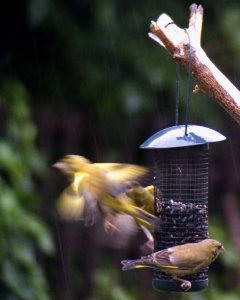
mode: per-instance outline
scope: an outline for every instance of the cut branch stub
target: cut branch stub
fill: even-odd
[[[177,63],[187,70],[189,63],[189,45],[191,46],[192,66],[192,75],[197,82],[199,88],[209,96],[213,98],[240,124],[240,92],[221,72],[212,62],[201,47],[201,36],[203,16],[203,9],[201,5],[192,4],[190,8],[189,28],[185,29],[179,28],[170,17],[165,14],[160,15],[157,22],[152,21],[150,26],[151,32],[149,36],[165,48]]]

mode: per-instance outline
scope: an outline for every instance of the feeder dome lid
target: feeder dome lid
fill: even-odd
[[[185,147],[204,144],[215,142],[222,141],[227,138],[215,130],[202,126],[194,125],[187,125],[187,135],[185,135],[185,131],[186,125],[176,125],[178,126],[173,126],[159,131],[146,140],[143,144],[140,145],[140,148],[145,149],[155,149],[168,148]]]

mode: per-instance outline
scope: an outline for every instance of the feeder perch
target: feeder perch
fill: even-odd
[[[154,178],[154,198],[155,213],[158,217],[160,222],[154,233],[155,242],[154,245],[154,251],[158,251],[170,247],[192,242],[198,242],[204,239],[208,238],[208,171],[209,143],[221,141],[226,139],[223,135],[211,129],[202,126],[192,125],[187,125],[187,135],[185,131],[186,125],[179,125],[164,129],[158,132],[145,141],[139,148],[153,150],[154,164],[153,170]],[[171,276],[155,269],[153,277],[153,287],[158,290],[178,292],[183,292],[180,282],[173,280]],[[193,284],[189,292],[202,290],[208,286],[208,270],[205,269],[198,273],[184,277]]]

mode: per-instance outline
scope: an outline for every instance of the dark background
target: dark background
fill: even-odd
[[[239,125],[234,121],[211,99],[202,94],[191,96],[189,122],[209,127],[219,131],[227,137],[227,141],[210,146],[209,213],[210,232],[211,236],[222,241],[227,251],[211,268],[209,288],[205,292],[180,295],[167,295],[153,291],[151,285],[151,270],[141,270],[122,273],[120,259],[140,256],[141,236],[137,236],[119,248],[119,239],[105,235],[100,224],[86,229],[80,222],[72,223],[61,220],[55,211],[57,197],[67,184],[66,179],[50,166],[65,154],[80,154],[95,162],[126,162],[152,166],[151,153],[139,149],[139,145],[156,131],[175,124],[175,63],[165,50],[147,36],[150,20],[156,20],[161,13],[166,12],[179,27],[186,28],[188,24],[190,1],[78,0],[32,0],[28,1],[9,1],[1,8],[0,17],[1,46],[0,51],[0,299],[7,300],[84,299],[88,300],[185,299],[233,300],[239,299],[240,273],[239,253],[240,249],[239,188]],[[239,1],[200,1],[205,11],[202,38],[202,45],[207,54],[225,75],[239,88],[240,78],[240,6]],[[185,71],[180,71],[180,123],[184,123],[187,88],[187,76]]]

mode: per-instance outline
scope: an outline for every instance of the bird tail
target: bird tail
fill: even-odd
[[[128,270],[141,268],[150,267],[150,268],[153,267],[150,263],[150,261],[148,265],[148,262],[144,259],[138,259],[136,260],[125,260],[121,261],[122,265],[123,265],[122,268],[123,271],[127,271]]]
[[[121,262],[123,266],[122,265],[122,270],[124,271],[132,269],[141,268],[141,260],[125,260],[121,261]]]

